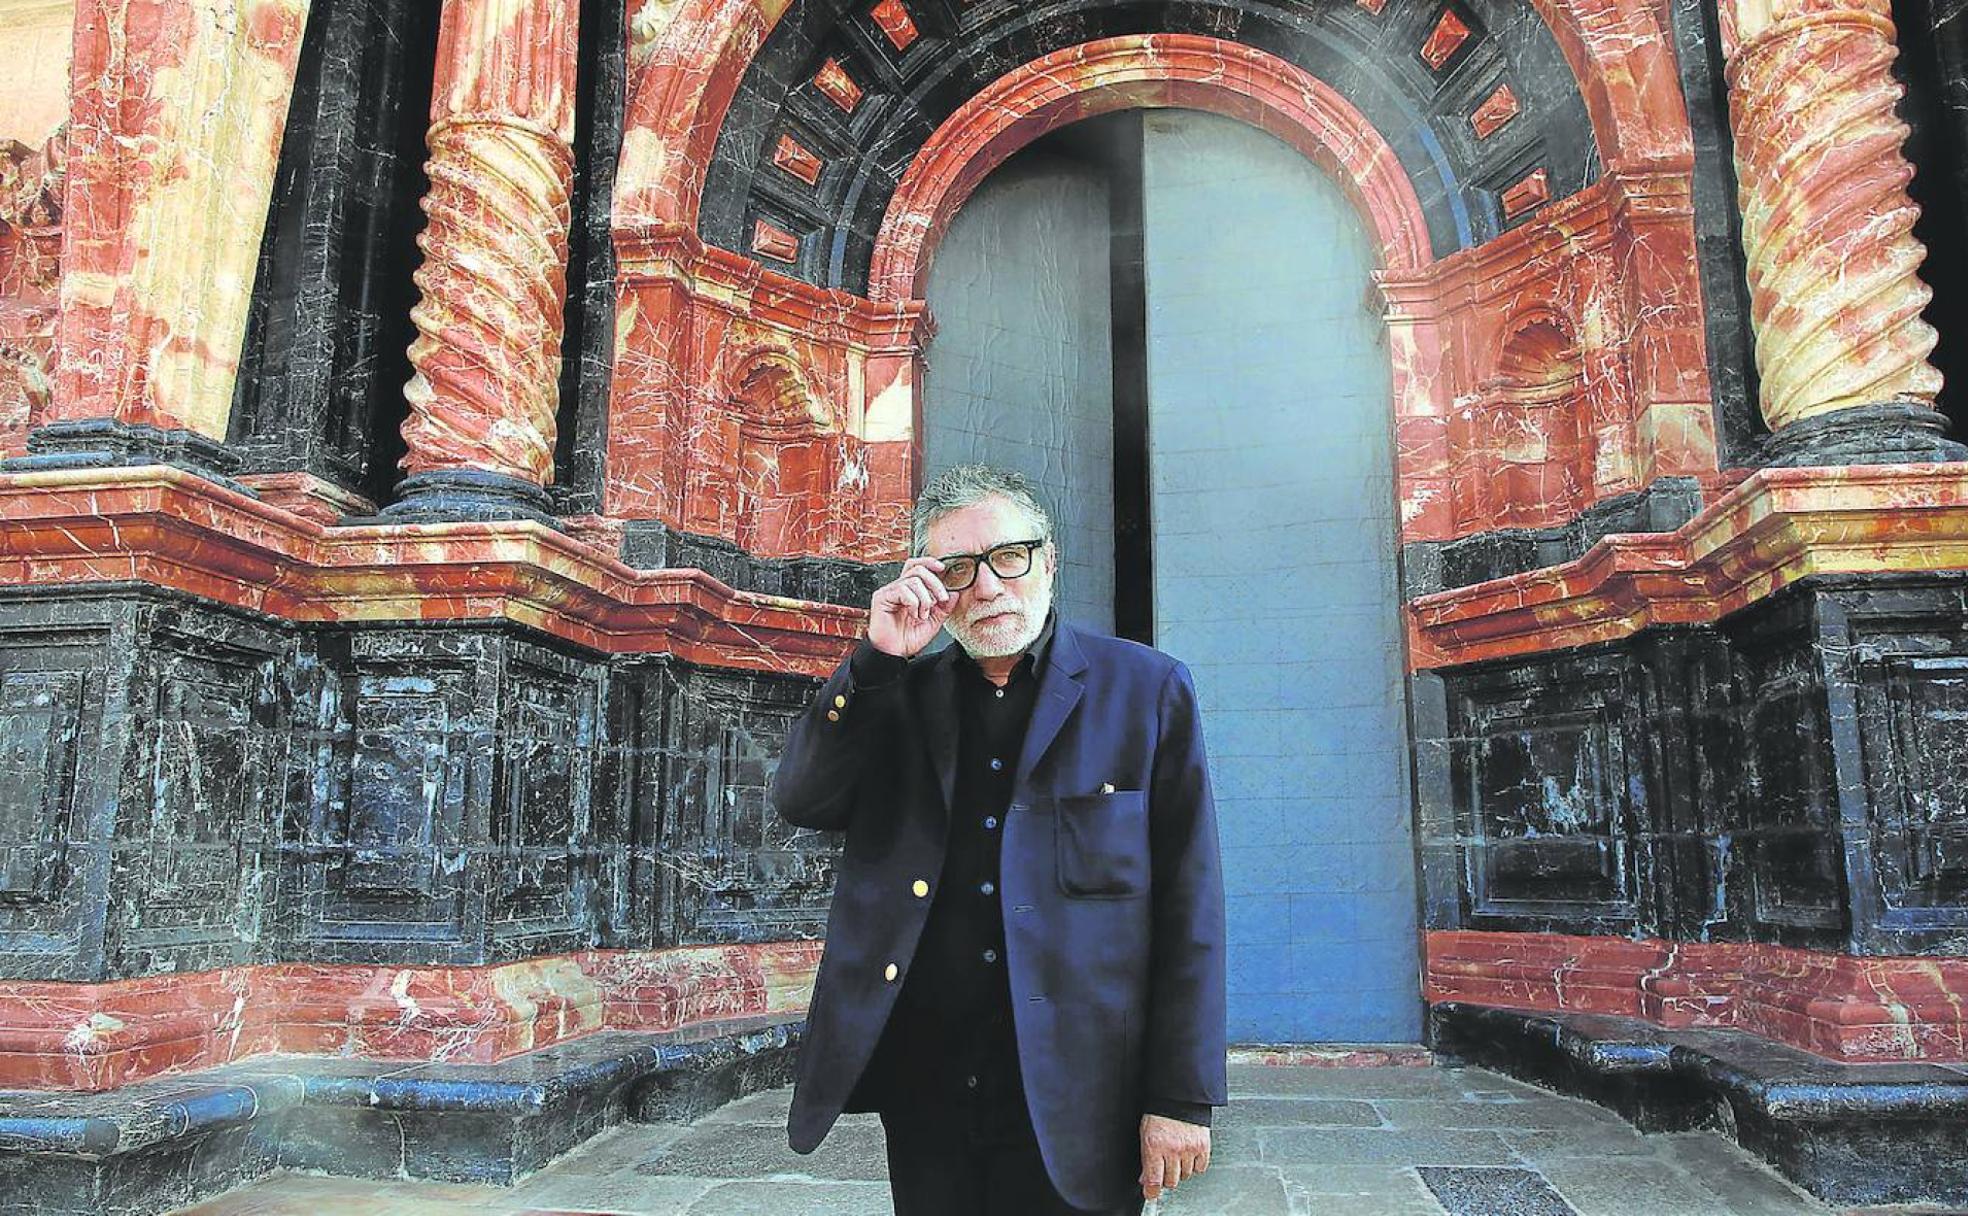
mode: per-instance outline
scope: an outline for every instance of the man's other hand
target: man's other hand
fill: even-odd
[[[956,604],[957,594],[946,589],[938,577],[943,564],[930,556],[909,558],[897,579],[877,589],[871,598],[868,634],[870,642],[880,651],[901,658],[911,658],[932,640]]]
[[[1145,1199],[1157,1199],[1164,1189],[1173,1189],[1183,1180],[1201,1173],[1209,1166],[1211,1135],[1210,1128],[1154,1114],[1144,1114],[1140,1124],[1140,1143],[1142,1166],[1140,1181]]]

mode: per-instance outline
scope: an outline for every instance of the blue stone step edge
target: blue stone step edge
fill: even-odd
[[[198,1202],[279,1168],[382,1179],[414,1179],[511,1185],[617,1122],[691,1119],[739,1096],[788,1083],[805,1022],[797,1016],[727,1020],[663,1033],[603,1031],[492,1064],[369,1061],[337,1057],[271,1056],[193,1073],[155,1079],[100,1093],[0,1091],[0,1212],[25,1216],[148,1216]]]
[[[1745,1031],[1711,1028],[1666,1029],[1638,1019],[1606,1015],[1539,1012],[1453,1002],[1434,1005],[1429,1014],[1437,1054],[1488,1067],[1610,1106],[1645,1131],[1668,1131],[1707,1127],[1722,1131],[1819,1198],[1840,1205],[1928,1204],[1952,1207],[1968,1205],[1968,1066],[1936,1063],[1842,1063]]]

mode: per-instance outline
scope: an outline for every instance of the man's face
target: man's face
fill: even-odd
[[[945,625],[954,639],[974,658],[999,657],[1017,654],[1031,645],[1041,632],[1051,604],[1056,558],[1050,542],[1034,554],[1030,570],[1019,578],[1001,579],[988,563],[979,561],[975,581],[960,593]],[[1000,544],[1037,538],[1041,529],[1019,506],[1007,499],[995,496],[937,519],[927,531],[927,554],[938,558],[956,554],[980,554]]]

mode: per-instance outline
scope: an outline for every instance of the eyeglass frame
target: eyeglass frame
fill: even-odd
[[[975,585],[977,571],[990,563],[990,556],[1000,551],[1023,548],[1026,556],[1026,568],[1014,576],[1002,574],[992,565],[994,575],[1002,581],[1010,581],[1025,577],[1030,574],[1037,550],[1050,543],[1051,537],[1041,537],[1035,539],[1000,543],[978,553],[959,553],[936,557],[936,561],[947,567],[952,562],[967,559],[973,562],[971,577],[960,586],[953,587],[943,581],[945,589],[957,594]],[[939,573],[939,583],[943,579]]]

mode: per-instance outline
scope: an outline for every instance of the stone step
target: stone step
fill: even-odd
[[[1448,1002],[1430,1008],[1437,1053],[1479,1064],[1607,1105],[1645,1131],[1717,1128],[1819,1198],[1845,1205],[1911,1204],[1968,1205],[1968,1067],[1939,1063],[1842,1063],[1748,1032],[1719,1028],[1666,1029],[1643,1020],[1609,1015],[1556,1013]]]
[[[603,1031],[493,1064],[382,1062],[336,1057],[272,1056],[95,1093],[0,1091],[0,1211],[21,1216],[144,1216],[191,1204],[280,1168],[385,1180],[407,1179],[511,1185],[617,1123],[691,1119],[743,1094],[788,1083],[804,1020],[779,1017],[707,1023],[663,1033]]]

